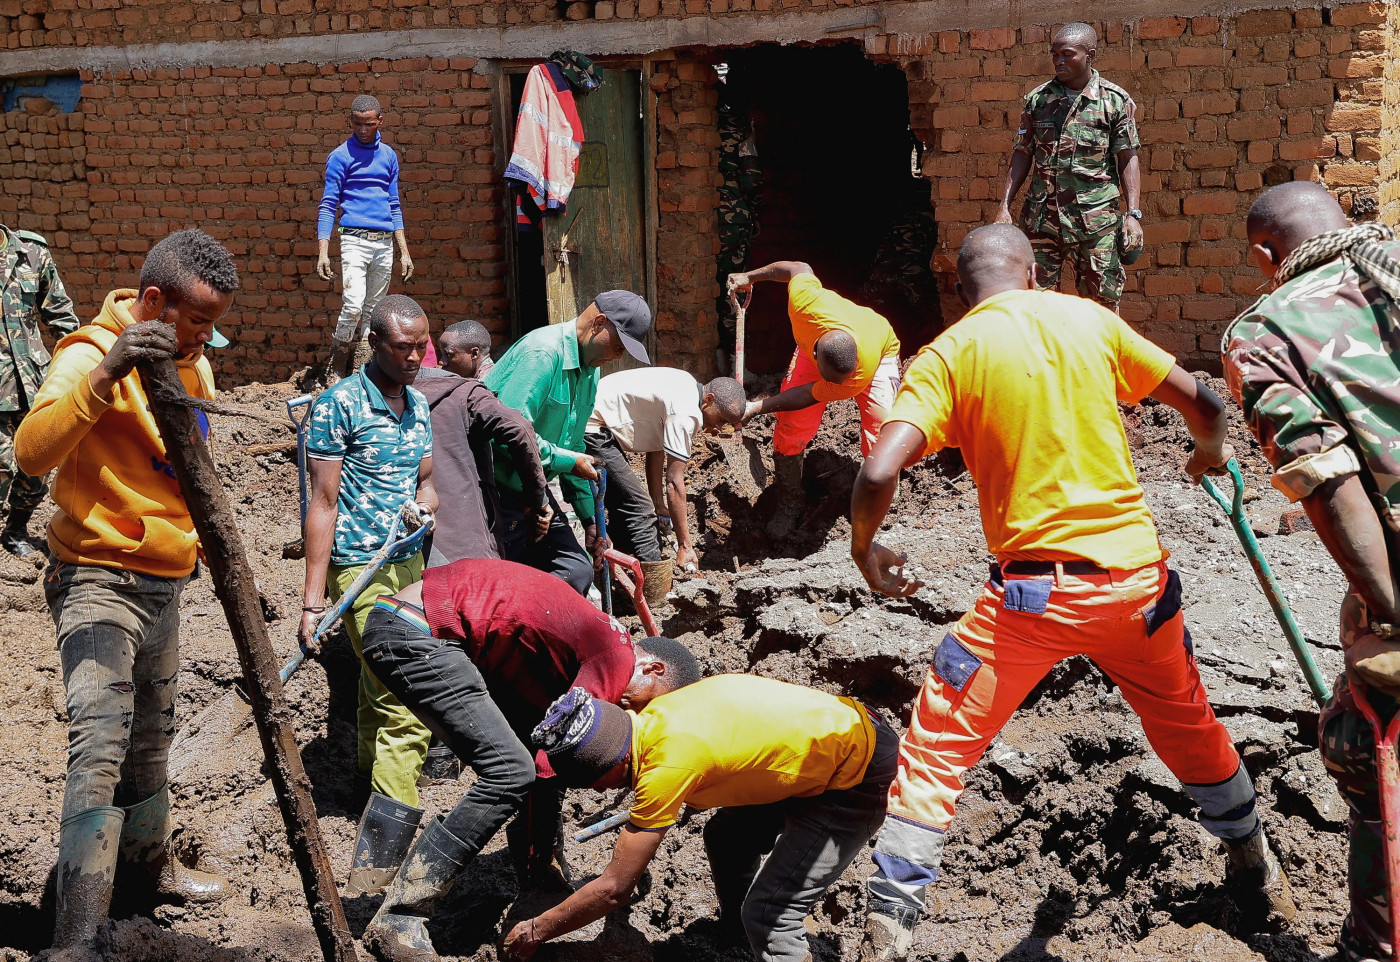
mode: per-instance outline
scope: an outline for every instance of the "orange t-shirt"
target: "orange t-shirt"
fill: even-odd
[[[976,485],[988,549],[1001,560],[1061,560],[1084,558],[1109,569],[1132,570],[1166,558],[1135,473],[1117,402],[1134,403],[1155,390],[1173,367],[1173,357],[1131,329],[1120,317],[1091,301],[1048,291],[1009,291],[988,298],[922,350],[909,367],[888,420],[910,423],[924,433],[926,455],[945,447],[959,447]]]
[[[788,285],[789,313],[794,337],[799,351],[813,361],[815,344],[823,334],[839,330],[851,334],[857,346],[857,365],[848,378],[839,384],[818,380],[812,386],[813,397],[818,401],[827,402],[855,397],[869,386],[882,359],[899,356],[900,344],[887,320],[871,309],[858,305],[823,287],[815,274],[805,273],[792,278]]]

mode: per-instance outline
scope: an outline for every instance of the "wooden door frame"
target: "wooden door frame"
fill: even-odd
[[[654,57],[595,58],[595,62],[606,69],[636,69],[640,71],[643,151],[644,271],[646,290],[643,294],[655,314],[657,310],[656,253],[659,214],[656,171],[657,127],[656,95],[650,84],[654,71]],[[493,134],[495,142],[495,167],[498,177],[502,178],[510,157],[514,136],[510,77],[526,73],[541,60],[506,60],[495,62],[493,90]],[[508,303],[508,346],[525,333],[518,307],[516,221],[511,191],[503,191],[500,215],[505,226],[506,292]],[[655,363],[656,332],[654,322],[645,343]]]

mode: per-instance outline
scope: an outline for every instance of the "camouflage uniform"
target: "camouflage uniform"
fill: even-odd
[[[1386,528],[1400,532],[1400,371],[1395,352],[1400,349],[1400,313],[1376,284],[1359,274],[1345,258],[1338,258],[1288,281],[1246,311],[1224,333],[1226,379],[1276,473],[1272,483],[1296,502],[1327,480],[1359,473]],[[1369,724],[1354,706],[1351,682],[1343,674],[1319,720],[1321,755],[1350,809],[1349,913],[1341,938],[1344,959],[1390,958],[1387,892],[1373,736]],[[1364,603],[1354,591],[1342,605],[1340,639],[1345,650],[1368,631],[1369,617]],[[1396,701],[1373,689],[1367,689],[1372,705],[1386,720],[1395,712]],[[1400,244],[1387,244],[1391,257],[1400,256]]]
[[[1076,94],[1055,78],[1026,95],[1015,149],[1031,158],[1031,172],[1019,225],[1031,240],[1037,263],[1038,284],[1043,288],[1057,289],[1066,256],[1074,264],[1078,293],[1116,310],[1125,279],[1118,246],[1120,184],[1116,156],[1122,150],[1140,148],[1133,98],[1122,88],[1105,80],[1094,70],[1088,84]]]
[[[0,502],[7,501],[11,512],[30,513],[41,503],[48,489],[43,480],[20,473],[13,456],[13,435],[45,377],[50,356],[41,339],[41,322],[60,336],[78,329],[79,323],[43,236],[26,231],[14,232],[0,224],[4,245],[0,252],[0,311],[3,315],[4,341],[0,345]]]
[[[719,129],[720,141],[718,169],[722,179],[718,212],[718,224],[721,249],[717,258],[716,276],[722,292],[716,302],[718,316],[721,320],[722,347],[728,350],[733,348],[735,318],[724,289],[729,274],[744,272],[759,226],[758,218],[761,178],[756,162],[757,155],[752,122],[744,112],[722,102],[719,106]]]

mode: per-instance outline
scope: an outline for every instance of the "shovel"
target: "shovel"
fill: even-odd
[[[757,441],[744,435],[742,426],[736,426],[732,435],[719,443],[736,488],[743,497],[756,498],[766,484],[767,475]],[[753,293],[752,288],[742,293],[735,291],[729,297],[736,316],[735,339],[734,378],[743,386],[745,377],[745,337],[746,313]]]
[[[598,527],[598,538],[603,541],[607,541],[606,516],[604,501],[606,491],[607,473],[605,468],[599,468],[599,482],[590,482],[595,506],[595,516]],[[605,562],[602,567],[603,573],[602,600],[602,608],[605,613],[613,615],[611,571],[610,566]]]
[[[296,459],[298,471],[299,503],[302,529],[302,536],[283,547],[283,559],[297,560],[304,557],[304,547],[305,525],[309,500],[309,482],[306,451],[311,403],[315,400],[315,395],[305,395],[286,401],[286,409],[288,417],[296,427],[297,435]]]
[[[1269,602],[1319,707],[1326,703],[1329,696],[1328,688],[1286,600],[1279,584],[1262,552],[1246,515],[1243,504],[1244,483],[1237,461],[1231,457],[1226,466],[1234,484],[1233,499],[1227,499],[1208,475],[1201,478],[1201,486],[1225,511],[1262,588],[1264,595]]]
[[[251,710],[240,688],[236,686],[199,712],[176,733],[172,740],[169,759],[169,774],[173,781],[188,767],[208,757],[229,744],[249,727]],[[335,605],[323,615],[314,632],[313,643],[319,645],[391,556],[414,546],[420,546],[433,525],[424,525],[402,537],[402,512],[393,519],[385,545],[370,559],[365,568]],[[279,672],[283,685],[301,667],[308,653],[303,645]],[[405,508],[411,510],[411,501]]]

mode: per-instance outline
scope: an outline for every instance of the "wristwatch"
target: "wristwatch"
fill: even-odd
[[[1126,216],[1134,218],[1141,221],[1143,217],[1143,213],[1140,209],[1134,208],[1126,211]]]
[[[1370,632],[1382,640],[1388,641],[1393,640],[1400,636],[1400,625],[1389,623],[1383,623],[1373,619],[1369,623]]]

